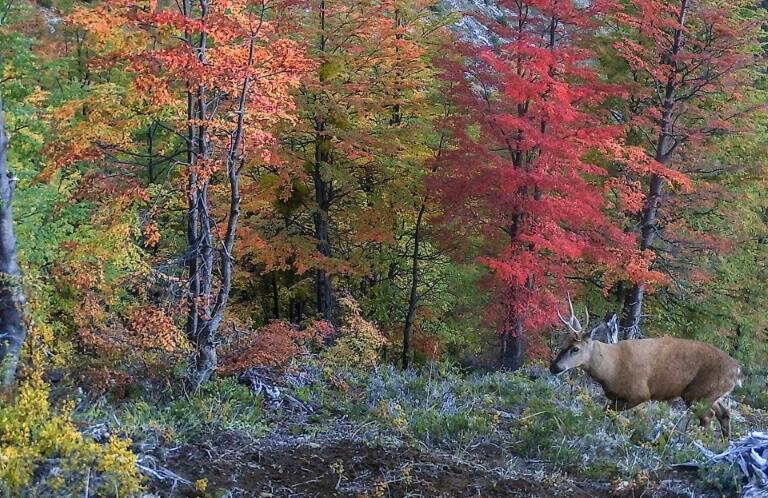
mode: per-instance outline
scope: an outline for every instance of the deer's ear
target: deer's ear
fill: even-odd
[[[593,328],[588,332],[583,333],[583,339],[588,340],[592,340],[593,336],[593,335],[595,332],[599,327],[594,327],[596,328]]]

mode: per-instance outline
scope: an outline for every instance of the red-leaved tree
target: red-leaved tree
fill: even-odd
[[[450,82],[455,113],[445,123],[453,135],[453,148],[440,155],[436,187],[447,211],[443,221],[457,236],[483,238],[480,261],[487,266],[492,294],[491,315],[501,336],[501,366],[509,368],[520,367],[527,347],[540,347],[535,335],[556,320],[555,308],[562,302],[570,275],[584,276],[600,268],[612,275],[619,273],[635,281],[656,281],[659,275],[649,271],[646,255],[632,250],[635,240],[607,215],[602,183],[609,172],[596,159],[604,156],[624,163],[631,168],[654,168],[632,151],[621,146],[622,127],[608,125],[600,106],[608,96],[617,95],[622,89],[601,83],[591,61],[595,54],[585,48],[603,8],[601,2],[582,9],[569,1],[500,1],[504,18],[477,17],[495,42],[490,46],[459,43],[460,58],[444,61],[444,78]]]

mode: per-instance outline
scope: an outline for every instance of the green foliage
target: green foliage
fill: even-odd
[[[380,368],[367,375],[337,371],[337,375],[344,375],[353,392],[360,391],[360,396],[316,396],[311,398],[333,413],[342,412],[361,422],[372,422],[408,441],[416,441],[431,448],[460,451],[484,442],[491,442],[509,454],[529,460],[540,460],[583,477],[616,478],[643,481],[649,472],[663,469],[672,464],[701,460],[701,453],[692,442],[699,441],[717,452],[724,447],[716,422],[706,429],[698,427],[698,421],[692,413],[664,403],[647,403],[627,412],[603,412],[600,389],[582,378],[560,380],[546,375],[539,369],[510,373],[465,376],[450,367],[436,364],[418,371],[399,371],[392,368]],[[731,407],[749,418],[750,425],[765,423],[768,417],[765,412],[745,405]],[[737,437],[748,428],[740,422],[733,422],[733,434]]]
[[[699,470],[699,477],[707,487],[721,492],[723,496],[740,496],[742,489],[742,475],[741,471],[736,463],[727,463],[721,462]]]
[[[207,384],[197,393],[187,396],[175,397],[169,401],[153,399],[140,400],[126,405],[120,415],[128,431],[137,435],[146,437],[146,431],[154,432],[164,440],[179,443],[191,442],[205,431],[224,430],[242,430],[255,435],[263,433],[267,428],[261,396],[254,396],[247,387],[239,384],[233,377],[215,379]],[[99,411],[89,414],[89,418],[99,418]]]
[[[765,388],[766,382],[762,374],[754,374],[744,379],[741,387],[737,387],[734,391],[733,396],[750,406],[764,410],[768,410],[768,392]]]
[[[80,495],[91,471],[91,493],[128,495],[138,493],[140,482],[129,440],[114,437],[104,446],[81,435],[76,423],[121,421],[119,429],[135,439],[152,438],[180,445],[214,431],[242,431],[261,437],[284,421],[297,434],[315,434],[341,418],[411,445],[461,453],[478,444],[491,441],[507,455],[541,461],[586,477],[639,479],[645,472],[699,458],[693,439],[715,448],[721,445],[714,428],[699,430],[689,414],[666,404],[647,404],[628,413],[602,412],[599,391],[581,379],[542,376],[540,365],[521,373],[463,374],[440,360],[461,362],[466,354],[490,349],[497,339],[480,313],[489,298],[479,283],[485,275],[476,261],[480,240],[439,242],[436,230],[441,214],[430,190],[433,158],[440,153],[444,137],[440,121],[450,110],[433,71],[438,38],[420,39],[446,18],[441,14],[423,20],[420,7],[407,12],[406,38],[388,47],[374,35],[389,30],[391,13],[376,12],[375,24],[368,18],[379,4],[355,3],[332,19],[340,50],[314,55],[317,63],[298,98],[297,120],[278,130],[274,161],[260,158],[244,181],[242,218],[233,297],[238,302],[223,326],[268,323],[275,318],[306,324],[313,319],[314,271],[330,271],[336,285],[355,296],[340,298],[340,333],[312,364],[312,381],[285,390],[315,410],[304,417],[268,412],[261,398],[231,378],[216,379],[194,394],[142,384],[153,373],[177,384],[188,349],[174,355],[145,350],[126,340],[139,324],[152,338],[183,337],[175,314],[183,305],[184,198],[175,159],[150,172],[149,161],[183,152],[183,138],[162,127],[176,111],[171,105],[152,114],[158,123],[149,123],[136,100],[126,107],[132,78],[118,71],[100,71],[80,32],[58,28],[51,32],[39,5],[70,12],[73,1],[0,1],[0,13],[7,13],[0,28],[0,82],[10,135],[9,166],[19,180],[15,196],[17,236],[32,324],[22,367],[27,377],[15,402],[0,406],[0,493]],[[670,209],[663,218],[662,238],[671,240],[659,260],[675,284],[648,297],[645,329],[649,335],[670,334],[704,340],[729,352],[744,365],[745,384],[734,393],[742,419],[734,418],[735,434],[766,423],[768,402],[765,386],[768,232],[768,114],[762,109],[735,124],[748,133],[714,135],[690,161],[699,197],[669,191]],[[155,156],[140,154],[76,163],[48,178],[42,175],[69,124],[91,127],[87,106],[96,103],[124,118],[127,141],[142,144],[155,125]],[[50,405],[48,387],[35,376],[52,367],[66,372],[66,385],[109,370],[105,384],[114,387],[114,370],[125,377],[129,397],[116,407],[90,382],[91,409],[84,413]],[[416,214],[424,202],[413,346],[417,369],[401,373],[386,363],[397,355],[411,287]],[[316,165],[334,198],[329,208],[332,259],[316,255],[315,152],[328,158]],[[595,48],[602,78],[619,85],[633,81],[626,61],[616,56],[613,42],[627,33],[605,30]],[[92,178],[113,175],[119,161],[135,163],[135,181],[147,195],[126,200],[92,187]],[[751,74],[738,96],[713,94],[706,104],[714,106],[734,97],[747,108],[768,102],[766,75]],[[587,279],[584,295],[594,316],[617,310],[598,281],[574,267],[569,278]],[[702,481],[728,495],[739,492],[735,468],[720,464],[701,473]],[[624,173],[607,151],[590,150],[585,159],[617,176]],[[296,36],[317,40],[315,11],[303,11]],[[151,220],[162,228],[159,245],[147,248],[143,230]],[[628,130],[627,144],[645,143],[640,130]],[[626,102],[617,96],[605,104],[624,113]],[[225,219],[226,204],[212,206],[217,220]],[[479,127],[466,130],[472,141],[484,140]],[[65,470],[62,478],[49,471],[55,464]],[[761,12],[741,9],[745,20]],[[400,50],[410,47],[405,65]]]
[[[461,412],[444,414],[429,408],[416,409],[412,414],[409,429],[414,437],[427,442],[451,442],[462,445],[474,441],[478,436],[491,433],[492,429],[492,424],[486,415],[469,412]]]

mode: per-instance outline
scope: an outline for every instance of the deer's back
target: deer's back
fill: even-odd
[[[740,373],[740,369],[737,362],[722,350],[702,342],[668,337],[623,341],[615,346],[621,350],[620,358],[627,367],[628,382],[639,384],[633,387],[650,399],[659,400],[670,400],[681,396],[689,403],[708,398],[716,399],[730,392],[738,380]]]

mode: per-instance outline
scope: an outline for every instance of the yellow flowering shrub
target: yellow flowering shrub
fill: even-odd
[[[115,494],[122,496],[137,495],[141,489],[141,478],[136,466],[136,457],[129,449],[130,441],[112,437],[105,446],[84,437],[77,429],[71,418],[71,404],[58,411],[51,408],[48,400],[49,390],[38,374],[21,384],[18,395],[13,402],[4,401],[0,406],[0,495],[19,496],[26,487],[32,485],[32,478],[36,468],[50,460],[54,464],[59,466],[68,476],[81,476],[85,478],[62,479],[56,475],[45,484],[51,489],[66,485],[73,487],[65,490],[67,494],[80,494],[88,481],[94,495]],[[96,493],[101,487],[104,493]]]

